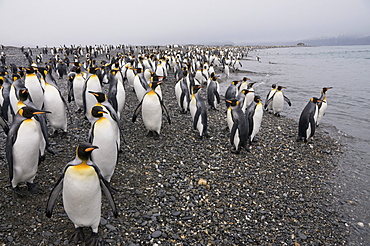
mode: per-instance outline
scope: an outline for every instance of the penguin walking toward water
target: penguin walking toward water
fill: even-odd
[[[228,123],[230,130],[230,142],[233,147],[232,146],[231,152],[237,154],[241,153],[240,152],[242,147],[248,151],[249,151],[248,147],[248,143],[249,127],[248,120],[246,116],[241,109],[238,101],[235,98],[231,100],[228,100],[230,105],[230,109],[228,109],[228,112],[230,112],[230,119],[228,119]]]
[[[189,107],[190,111],[193,121],[193,126],[194,130],[198,130],[199,132],[199,137],[202,138],[203,136],[208,137],[207,128],[208,127],[207,120],[207,115],[205,103],[201,96],[200,97],[199,90],[200,90],[202,86],[200,85],[194,85],[193,90]]]
[[[265,103],[264,107],[268,112],[272,112],[272,100],[270,100],[275,93],[277,88],[276,84],[272,84],[271,89],[268,94],[267,94]],[[267,103],[268,102],[270,103]]]
[[[156,88],[163,81],[152,81],[149,85],[151,89],[144,96],[142,100],[139,104],[135,110],[133,115],[132,122],[135,122],[139,112],[141,110],[142,114],[142,118],[145,126],[149,132],[147,136],[152,137],[157,140],[159,137],[160,132],[162,123],[162,112],[166,115],[169,125],[171,122],[167,109],[164,104],[161,98],[155,90]]]
[[[298,137],[297,141],[302,141],[306,142],[312,137],[313,137],[315,132],[317,119],[319,111],[318,107],[318,103],[322,102],[323,101],[315,97],[312,97],[305,107],[302,112],[300,116],[298,130]]]
[[[118,214],[109,184],[102,176],[98,166],[89,159],[92,151],[99,148],[88,143],[81,143],[76,149],[76,156],[74,160],[68,163],[59,179],[51,192],[47,204],[46,215],[49,219],[52,215],[53,208],[56,203],[59,194],[62,192],[63,202],[64,209],[68,216],[75,226],[75,231],[71,236],[71,241],[76,242],[85,241],[82,229],[84,227],[91,227],[92,233],[90,237],[86,241],[86,245],[99,245],[99,240],[98,229],[101,218],[101,190],[105,194],[113,211],[113,215],[117,218]]]
[[[291,103],[289,99],[283,94],[282,89],[286,88],[287,87],[279,86],[278,86],[275,92],[271,98],[266,102],[265,109],[272,101],[272,107],[274,115],[279,117],[281,112],[283,111],[284,105],[284,101],[288,103],[289,106],[291,106]]]
[[[240,81],[232,81],[228,88],[227,89],[225,93],[225,97],[226,107],[229,108],[231,100],[237,98],[238,94],[237,86]]]
[[[248,119],[249,127],[249,139],[250,143],[252,143],[257,133],[259,132],[262,120],[263,114],[263,106],[261,102],[261,100],[259,96],[254,96],[254,100],[253,101],[248,107],[246,110],[246,114]]]
[[[9,167],[9,173],[11,185],[13,189],[18,195],[22,196],[27,195],[19,188],[18,183],[27,182],[28,189],[30,193],[38,194],[43,192],[34,183],[40,161],[40,150],[43,137],[39,121],[33,119],[36,114],[50,113],[42,110],[38,110],[32,107],[24,106],[18,112],[14,118],[7,136],[6,145],[6,155]]]
[[[220,103],[219,82],[218,84],[217,78],[219,78],[216,76],[214,76],[210,78],[207,88],[207,99],[209,106],[210,104],[211,109],[213,109],[217,110],[218,106]]]
[[[108,112],[104,111],[102,106],[94,106],[91,111],[92,116],[98,119],[93,123],[89,132],[89,141],[92,145],[100,147],[98,149],[91,153],[91,160],[98,166],[100,170],[102,175],[106,181],[110,182],[112,176],[116,165],[118,160],[119,147],[117,143],[117,126],[116,122],[112,122],[106,115],[108,115]]]
[[[321,95],[319,99],[320,100],[323,102],[319,102],[318,105],[319,110],[318,117],[316,123],[316,127],[318,127],[322,119],[325,114],[327,107],[327,99],[326,94],[327,90],[332,89],[332,87],[323,87],[321,91]]]

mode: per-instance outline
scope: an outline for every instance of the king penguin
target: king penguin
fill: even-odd
[[[323,87],[321,91],[321,95],[319,99],[323,102],[319,102],[318,106],[319,110],[318,116],[316,124],[317,128],[318,127],[322,119],[325,114],[327,107],[327,99],[326,94],[327,90],[332,89],[332,87]]]
[[[121,74],[120,70],[119,70],[114,69],[109,72],[108,77],[109,88],[108,93],[108,100],[116,112],[119,120],[120,116],[124,108],[126,99],[126,93],[123,82],[121,81],[117,75],[117,72]]]
[[[201,85],[195,85],[194,87],[193,85],[191,99],[189,107],[191,116],[192,116],[193,122],[193,126],[194,130],[198,130],[199,134],[199,137],[202,138],[203,136],[208,137],[207,128],[208,127],[207,120],[207,115],[205,103],[202,97],[200,96],[199,91],[202,87]]]
[[[237,98],[237,86],[240,81],[232,81],[228,88],[227,89],[225,93],[225,97],[226,107],[229,108],[230,104],[230,100]]]
[[[157,86],[162,82],[160,81],[152,81],[149,85],[151,89],[144,96],[142,100],[139,104],[135,110],[133,115],[132,122],[135,122],[139,112],[141,110],[142,114],[142,118],[145,126],[149,132],[147,136],[155,139],[159,139],[160,132],[162,123],[162,111],[166,115],[169,125],[171,122],[167,109],[164,104],[161,98],[155,90]]]
[[[36,74],[34,67],[30,66],[32,67],[26,68],[26,76],[24,82],[25,87],[28,89],[32,102],[34,103],[37,109],[41,109],[43,108],[44,92],[44,88],[43,88],[40,80]]]
[[[38,110],[32,107],[24,106],[18,112],[14,118],[7,137],[6,144],[6,155],[9,167],[9,173],[11,185],[14,191],[21,196],[25,195],[17,185],[22,182],[27,182],[28,190],[32,193],[42,193],[41,189],[37,187],[34,183],[40,160],[40,145],[43,138],[39,122],[33,119],[33,116],[37,114],[50,113],[46,111]]]
[[[45,83],[44,100],[44,110],[52,112],[51,114],[47,114],[46,117],[52,129],[54,137],[57,133],[58,128],[65,133],[67,132],[67,112],[68,106],[57,85],[54,83],[48,70],[43,71]]]
[[[287,87],[279,86],[278,86],[275,92],[271,98],[267,101],[265,107],[271,103],[272,103],[272,107],[274,115],[279,117],[281,112],[283,111],[284,105],[284,101],[286,101],[290,107],[291,105],[291,103],[289,99],[283,94],[282,89],[286,88]]]
[[[207,88],[207,99],[209,106],[210,104],[211,109],[213,109],[217,110],[218,106],[220,103],[219,84],[217,80],[218,77],[216,76],[212,76],[209,80],[209,82]]]
[[[264,108],[269,112],[273,111],[272,110],[272,101],[270,100],[276,91],[277,87],[276,84],[272,84],[271,88],[268,94],[267,94]],[[269,102],[269,104],[266,103]]]
[[[186,79],[187,73],[186,71],[182,71],[183,77],[179,79],[177,83],[175,85],[175,95],[179,106],[181,110],[180,112],[184,114],[189,110],[190,97],[190,93],[188,89],[187,81]]]
[[[230,142],[233,147],[232,146],[231,152],[235,154],[239,154],[241,150],[241,147],[245,148],[248,152],[249,151],[248,146],[248,141],[249,127],[248,120],[246,116],[241,109],[238,101],[235,98],[231,100],[228,100],[230,105],[230,112],[231,122],[228,122],[229,125],[231,125],[230,130]]]
[[[92,153],[91,156],[91,160],[98,166],[100,170],[102,175],[106,181],[110,182],[112,176],[116,165],[118,160],[119,147],[117,143],[117,127],[116,122],[113,122],[105,116],[109,114],[100,106],[94,106],[91,111],[93,117],[98,119],[93,123],[89,132],[89,141],[92,145],[100,147]]]
[[[62,191],[63,203],[64,209],[68,216],[75,226],[75,231],[71,236],[71,241],[77,242],[80,241],[84,241],[84,237],[82,227],[91,227],[92,231],[91,237],[86,241],[86,245],[99,245],[98,227],[101,219],[101,190],[105,194],[113,211],[113,214],[116,218],[118,215],[116,207],[109,184],[102,176],[97,165],[90,160],[90,156],[92,151],[99,148],[88,143],[81,143],[76,149],[76,155],[75,159],[67,164],[61,176],[51,192],[47,204],[46,215],[49,219],[52,215],[52,211],[54,206],[61,191]]]
[[[259,131],[261,125],[263,114],[263,105],[262,105],[260,97],[256,95],[254,98],[253,102],[250,104],[246,110],[246,114],[248,119],[249,127],[249,141],[252,143],[254,140],[254,138]]]
[[[297,141],[302,141],[307,142],[310,138],[314,136],[316,125],[319,110],[318,107],[318,103],[323,101],[315,97],[312,97],[305,107],[302,112],[300,116],[298,130],[298,137]]]
[[[80,66],[77,66],[75,72],[71,72],[68,76],[69,86],[68,101],[70,102],[74,100],[79,112],[83,110],[84,106],[83,101],[83,91],[85,83],[84,73],[82,73],[81,68]]]
[[[96,71],[100,68],[96,67],[90,67],[89,70],[90,75],[86,81],[84,85],[83,92],[83,96],[84,112],[86,117],[91,123],[95,121],[95,119],[91,116],[90,111],[91,113],[91,109],[97,102],[95,96],[88,92],[91,91],[98,92],[102,92],[102,90],[99,78],[96,74]]]

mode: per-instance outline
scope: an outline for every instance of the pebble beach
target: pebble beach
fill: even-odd
[[[297,142],[298,122],[283,115],[279,118],[265,112],[260,131],[256,137],[257,142],[251,145],[248,152],[243,149],[239,155],[231,153],[226,118],[226,110],[223,94],[219,110],[207,109],[209,137],[198,139],[198,132],[193,130],[191,115],[180,113],[174,93],[175,79],[172,71],[162,85],[163,100],[169,112],[171,124],[164,120],[159,140],[146,137],[147,133],[140,115],[134,124],[131,119],[138,102],[134,92],[127,87],[126,94],[126,105],[121,117],[123,134],[126,141],[121,143],[121,152],[111,183],[115,190],[114,198],[120,216],[114,218],[107,201],[103,195],[102,216],[99,231],[102,245],[292,245],[347,245],[351,232],[344,217],[336,210],[338,198],[333,195],[331,180],[337,169],[337,161],[341,156],[344,147],[323,129],[318,129],[314,138],[307,143]],[[84,119],[72,101],[69,105],[70,118],[67,135],[60,134],[49,139],[55,155],[47,154],[45,160],[40,164],[36,180],[45,193],[19,198],[9,186],[8,166],[5,155],[5,133],[0,131],[1,148],[0,159],[0,242],[6,245],[70,245],[69,237],[75,228],[63,209],[61,195],[50,220],[45,214],[46,203],[51,190],[60,176],[65,165],[74,158],[77,144],[88,141],[89,122]],[[7,62],[26,67],[27,61],[19,48],[6,47]],[[67,99],[67,77],[59,79],[55,77],[63,95]],[[268,92],[258,92],[263,100]],[[206,100],[206,93],[204,89],[201,96]],[[87,227],[84,235],[89,235],[90,231]],[[96,60],[106,59],[103,55]]]

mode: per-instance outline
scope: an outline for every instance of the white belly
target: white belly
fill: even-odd
[[[42,109],[43,105],[43,90],[41,86],[40,82],[36,75],[30,74],[32,75],[27,75],[25,79],[25,85],[28,89],[30,97],[32,98],[32,102],[34,103],[37,109]]]
[[[284,100],[282,92],[276,92],[276,93],[273,99],[273,105],[272,105],[274,113],[278,113],[282,112],[284,105]]]
[[[83,108],[83,89],[85,81],[85,79],[81,76],[83,75],[78,74],[73,81],[73,91],[75,102],[78,108]]]
[[[102,118],[95,122],[94,133],[94,137],[92,145],[100,147],[91,153],[91,158],[93,161],[99,168],[103,177],[109,182],[114,172],[115,167],[117,162],[117,156],[118,152],[117,145],[117,133],[116,129],[108,119]]]
[[[65,173],[63,184],[63,202],[64,208],[68,216],[77,227],[91,227],[97,231],[101,215],[101,191],[99,179],[92,167],[87,170],[81,171],[81,172],[73,170],[74,168],[69,167]]]
[[[147,94],[144,98],[143,100],[142,107],[142,116],[144,124],[149,131],[156,131],[160,135],[160,131],[162,122],[162,109],[157,95],[152,94],[150,95]]]
[[[12,186],[15,187],[18,183],[23,182],[33,182],[36,175],[38,169],[39,153],[41,138],[40,130],[37,123],[33,119],[29,120],[25,120],[20,126],[18,130],[17,138],[14,144],[12,153],[13,157],[13,175]]]
[[[66,132],[67,130],[67,116],[65,104],[60,96],[59,92],[54,86],[46,84],[45,88],[44,97],[44,109],[53,113],[50,113],[46,114],[46,116],[53,130],[60,129],[61,129]]]

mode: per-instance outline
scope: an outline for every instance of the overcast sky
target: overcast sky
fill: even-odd
[[[344,35],[357,35],[361,36],[370,35],[370,0],[181,0],[65,0],[0,0],[1,22],[0,43],[5,45],[30,46],[52,46],[76,44],[104,44],[163,45],[176,43],[181,44],[202,44],[231,41],[237,44],[257,44],[261,42],[298,41],[308,38],[329,37]]]

